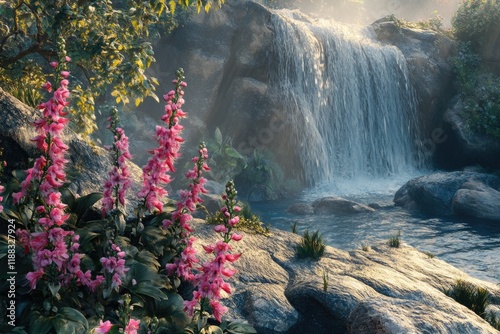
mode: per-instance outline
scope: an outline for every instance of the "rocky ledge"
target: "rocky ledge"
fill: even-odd
[[[228,316],[232,318],[246,319],[256,327],[258,333],[402,333],[499,333],[476,314],[445,295],[441,290],[455,283],[458,278],[488,290],[492,296],[490,310],[500,310],[500,286],[473,278],[449,264],[404,244],[399,248],[391,248],[383,243],[364,250],[344,251],[327,246],[324,256],[317,262],[296,259],[294,249],[300,240],[300,235],[272,229],[272,237],[245,234],[243,240],[232,245],[234,252],[242,252],[242,257],[234,264],[238,272],[233,278],[234,294],[223,300],[231,310]],[[197,237],[201,239],[198,245],[215,241],[211,227],[200,221],[195,225]],[[323,274],[328,275],[326,290],[323,281]]]

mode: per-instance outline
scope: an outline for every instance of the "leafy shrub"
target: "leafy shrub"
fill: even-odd
[[[315,260],[319,260],[319,259],[324,253],[326,245],[324,244],[323,239],[318,230],[312,234],[309,233],[309,230],[306,230],[302,237],[301,243],[296,247],[296,254],[298,258],[311,258]]]
[[[262,222],[259,217],[252,212],[249,204],[245,202],[240,203],[241,210],[238,214],[239,218],[239,222],[235,226],[236,229],[250,233],[260,234],[262,235],[269,236],[271,235],[269,227]],[[208,217],[207,222],[213,225],[220,225],[224,218],[223,212],[218,211],[217,213]]]
[[[484,41],[485,33],[495,24],[500,21],[500,2],[497,0],[468,0],[463,2],[455,14],[452,20],[452,25],[454,34],[459,41],[466,42],[470,42],[475,53]]]
[[[399,248],[401,243],[401,231],[397,231],[399,232],[395,235],[391,236],[388,242],[388,245],[391,247],[395,248]]]
[[[459,303],[465,306],[483,318],[487,317],[486,316],[486,309],[489,304],[489,300],[490,296],[489,292],[485,289],[474,285],[459,278],[449,289],[445,289],[444,292],[446,295],[452,298]]]

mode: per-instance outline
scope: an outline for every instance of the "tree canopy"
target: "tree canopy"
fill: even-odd
[[[95,113],[96,101],[103,101],[108,94],[112,95],[117,103],[127,104],[132,100],[137,106],[148,96],[158,99],[155,93],[155,87],[158,83],[157,79],[145,72],[155,60],[151,41],[162,32],[167,32],[175,27],[174,11],[178,8],[186,9],[192,5],[199,9],[210,10],[214,5],[220,7],[225,0],[25,0],[0,1],[0,85],[24,102],[34,106],[41,100],[39,89],[46,80],[50,68],[49,63],[62,60],[61,47],[65,48],[67,55],[73,60],[68,64],[74,84],[72,88],[73,104],[73,123],[77,131],[87,136],[96,130]]]

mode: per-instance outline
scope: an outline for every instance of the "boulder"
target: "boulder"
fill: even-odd
[[[346,252],[327,246],[323,257],[318,261],[296,258],[294,249],[301,239],[298,235],[284,231],[273,229],[270,237],[245,233],[241,241],[232,245],[233,252],[243,253],[241,258],[233,264],[237,272],[230,280],[235,292],[222,300],[224,304],[231,307],[228,319],[245,319],[254,325],[259,333],[357,333],[462,333],[499,333],[473,312],[442,293],[443,287],[449,287],[459,278],[488,290],[492,296],[488,311],[497,309],[500,303],[500,286],[476,279],[437,258],[432,258],[414,248],[404,244],[399,248],[392,248],[385,244],[372,245],[369,251],[358,250]],[[201,242],[196,245],[203,254],[200,244],[213,243],[216,239],[211,227],[198,220],[194,225],[195,235]],[[326,275],[326,287],[323,279]]]
[[[401,206],[410,210],[416,210],[433,215],[449,215],[453,214],[452,205],[453,198],[459,189],[467,182],[473,181],[482,183],[497,190],[500,186],[500,177],[491,174],[471,172],[458,171],[456,172],[441,172],[423,176],[410,180],[397,191],[394,198],[394,202],[397,206]]]
[[[326,197],[316,200],[312,205],[315,214],[350,214],[367,212],[371,212],[376,211],[370,207],[363,204],[348,200],[344,198],[336,196],[332,196],[330,197]]]
[[[500,222],[500,192],[482,183],[473,181],[469,181],[462,185],[462,187],[455,194],[452,201],[452,210],[455,214],[464,216],[491,220]]]
[[[309,215],[314,213],[314,209],[312,205],[311,204],[303,203],[296,203],[288,207],[286,211],[291,214],[298,215]]]

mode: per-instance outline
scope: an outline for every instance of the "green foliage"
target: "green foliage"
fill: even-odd
[[[213,179],[218,182],[223,182],[239,173],[245,165],[246,158],[239,153],[232,145],[232,138],[228,136],[223,136],[219,128],[215,128],[214,137],[207,140],[207,145],[208,149],[211,154],[208,163],[211,167],[211,171],[210,173]]]
[[[466,42],[470,42],[474,52],[477,52],[484,41],[485,34],[492,26],[500,21],[500,2],[497,0],[468,0],[463,2],[455,14],[452,20],[452,23],[454,34],[459,41]]]
[[[422,29],[427,30],[432,30],[444,33],[444,31],[442,28],[443,22],[442,24],[443,17],[441,16],[435,11],[433,14],[433,16],[427,19],[423,19],[416,22],[407,21],[402,19],[397,18],[394,14],[388,15],[387,19],[394,22],[398,28]]]
[[[485,289],[474,285],[473,284],[460,279],[458,279],[449,289],[445,289],[444,292],[446,295],[454,299],[454,300],[470,309],[483,318],[487,317],[486,316],[486,309],[489,304],[489,300],[490,296],[489,292]]]
[[[298,234],[298,224],[297,222],[293,222],[293,224],[291,224],[291,232],[295,234]]]
[[[459,44],[459,54],[451,59],[454,65],[460,85],[460,90],[462,102],[462,114],[467,123],[467,125],[471,131],[500,138],[500,78],[490,73],[484,73],[480,66],[481,62],[480,58],[473,50],[471,42]]]
[[[388,245],[391,247],[395,248],[399,248],[401,243],[401,231],[397,231],[399,232],[395,235],[391,236],[388,242]]]
[[[42,97],[37,90],[44,82],[49,69],[48,63],[54,61],[64,62],[64,57],[59,53],[58,41],[65,41],[67,54],[73,61],[68,65],[72,76],[71,81],[76,83],[72,90],[73,106],[73,125],[76,130],[86,136],[96,131],[96,103],[102,102],[111,94],[117,103],[127,104],[132,100],[136,106],[149,96],[157,100],[154,87],[158,85],[158,80],[146,71],[155,60],[151,41],[161,33],[170,31],[177,26],[173,11],[176,6],[185,9],[193,4],[208,11],[214,4],[219,8],[224,1],[199,0],[195,1],[187,0],[158,0],[143,1],[135,0],[118,1],[100,0],[65,1],[56,0],[14,0],[0,2],[0,85],[18,98],[32,106],[36,106],[40,102]]]
[[[306,230],[302,237],[301,243],[296,247],[296,254],[298,258],[311,258],[317,261],[324,253],[326,245],[324,244],[322,236],[319,233],[319,231],[317,231],[312,234],[309,233],[309,230]]]
[[[300,185],[286,179],[280,166],[273,161],[272,155],[265,152],[260,152],[254,149],[252,156],[247,159],[244,167],[235,179],[238,185],[241,187],[240,194],[243,198],[261,200],[274,200],[291,196],[299,191]]]
[[[250,207],[248,203],[240,203],[241,210],[238,214],[239,218],[239,222],[235,227],[237,230],[244,231],[248,233],[259,234],[266,236],[270,236],[271,234],[269,227],[262,222],[259,217],[252,212]],[[216,214],[209,216],[207,220],[208,223],[214,225],[219,225],[223,224],[224,220],[224,216],[220,210]]]

